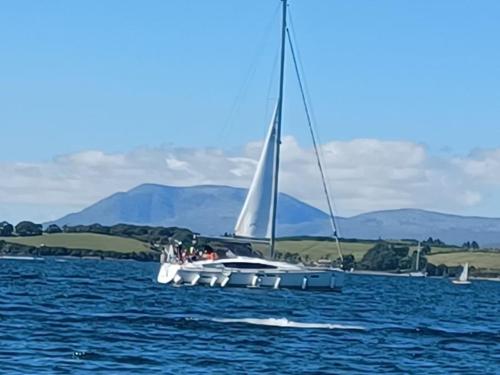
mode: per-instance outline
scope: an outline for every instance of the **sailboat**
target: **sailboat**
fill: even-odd
[[[344,271],[339,268],[314,268],[275,260],[276,223],[281,135],[285,54],[287,36],[300,87],[319,168],[330,213],[330,221],[332,228],[332,234],[342,259],[335,221],[322,166],[317,147],[291,38],[287,28],[287,0],[282,0],[281,50],[279,90],[277,102],[253,179],[234,229],[234,239],[245,241],[263,241],[269,245],[269,259],[246,256],[228,256],[216,259],[181,262],[175,259],[172,246],[161,264],[157,279],[158,283],[180,285],[201,285],[216,287],[280,288],[341,290],[344,283]]]
[[[462,284],[468,284],[472,283],[468,280],[468,273],[469,265],[468,263],[464,263],[462,271],[458,279],[452,280],[453,283],[461,285]]]
[[[423,271],[420,270],[420,260],[421,248],[421,244],[419,241],[418,244],[416,255],[415,267],[415,271],[410,272],[407,274],[411,277],[425,277],[427,276],[427,272]]]

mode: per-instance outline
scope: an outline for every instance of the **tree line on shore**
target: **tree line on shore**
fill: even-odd
[[[193,234],[189,229],[174,227],[169,228],[145,226],[128,224],[118,224],[111,226],[105,226],[97,223],[89,225],[79,225],[71,226],[65,225],[61,227],[56,224],[50,224],[44,229],[42,224],[38,224],[30,221],[22,221],[15,225],[3,220],[0,224],[0,237],[23,236],[36,236],[36,235],[60,233],[92,233],[114,235],[135,238],[139,240],[151,242],[153,241],[160,242],[166,238],[174,236],[178,239],[183,240],[190,238]],[[469,249],[476,250],[481,248],[476,241],[466,241],[460,246],[447,244],[437,238],[428,237],[428,239],[420,242],[424,249],[432,247],[444,247]],[[330,241],[332,237],[306,236],[297,236],[295,237],[286,237],[280,238],[280,240],[295,241],[305,240]],[[367,242],[367,240],[348,238],[341,238],[342,242]],[[403,239],[400,241],[415,246],[419,241],[412,239]],[[371,240],[375,243],[383,241],[381,238],[377,240]]]
[[[0,254],[16,256],[65,256],[128,259],[143,261],[159,261],[161,246],[168,243],[171,238],[183,241],[191,241],[192,232],[186,228],[168,227],[170,228],[131,225],[127,224],[118,224],[111,226],[105,226],[98,224],[69,226],[65,225],[61,227],[55,224],[50,224],[44,229],[42,225],[27,221],[22,221],[15,226],[3,220],[0,224],[0,237],[4,238],[0,243]],[[67,233],[90,233],[132,238],[150,244],[150,251],[117,252],[119,251],[78,248],[71,248],[52,246],[32,246],[8,241],[9,237],[20,237],[37,236],[45,234]]]
[[[21,221],[15,226],[3,220],[0,224],[0,237],[4,237],[4,240],[0,240],[0,254],[42,256],[52,255],[59,256],[94,257],[105,258],[132,259],[143,261],[159,261],[161,247],[173,238],[185,242],[191,242],[193,234],[189,229],[173,227],[156,227],[125,224],[118,224],[111,226],[106,226],[98,224],[69,226],[65,225],[61,227],[52,223],[45,228],[41,225],[28,221]],[[443,241],[430,237],[426,240],[421,242],[421,254],[417,257],[417,250],[411,251],[411,246],[417,245],[419,241],[412,239],[401,240],[399,244],[378,239],[373,241],[374,245],[363,257],[360,261],[356,261],[353,255],[344,256],[342,266],[347,270],[353,268],[367,270],[402,272],[412,270],[425,270],[431,275],[442,275],[450,272],[450,268],[444,265],[435,265],[428,263],[426,255],[430,254],[432,247],[461,247],[447,245]],[[21,237],[42,235],[46,234],[67,233],[91,233],[133,238],[150,244],[150,251],[124,252],[58,247],[41,246],[37,247],[4,241],[6,238],[17,236]],[[276,259],[294,263],[301,262],[312,264],[312,260],[308,254],[302,254],[285,252],[283,253],[277,252]],[[468,241],[460,248],[469,249],[480,249],[476,241]],[[367,241],[352,239],[343,240],[348,242]],[[318,237],[317,240],[332,240],[324,237]],[[293,240],[307,239],[298,237]]]
[[[331,259],[331,256],[326,256],[323,262],[330,260],[329,264],[336,266],[340,266],[345,270],[352,270],[350,269],[373,271],[381,271],[397,273],[424,271],[430,276],[453,276],[458,275],[461,271],[461,266],[450,267],[444,264],[435,265],[429,262],[426,256],[431,253],[431,247],[427,245],[422,246],[420,254],[417,257],[417,250],[411,250],[410,246],[401,245],[382,240],[378,240],[374,244],[364,255],[360,261],[356,261],[355,257],[351,254],[344,256],[342,262],[338,259]],[[308,254],[302,255],[298,253],[283,252],[285,253],[276,252],[277,259],[295,263],[301,262],[308,263],[312,263]],[[473,266],[470,270],[474,270]]]
[[[39,246],[39,247],[15,243],[7,242],[3,240],[0,240],[0,255],[17,256],[31,256],[35,257],[52,256],[58,256],[62,257],[67,256],[83,258],[85,257],[102,259],[106,258],[121,259],[125,260],[127,259],[141,261],[159,261],[160,256],[160,252],[148,251],[120,252],[107,250],[84,249],[60,247],[48,246]]]
[[[43,235],[41,234],[70,233],[90,233],[112,235],[137,239],[141,241],[153,243],[167,243],[169,238],[174,238],[182,241],[191,239],[192,233],[189,229],[174,227],[161,227],[143,226],[127,224],[118,224],[110,226],[106,226],[99,224],[69,226],[65,225],[61,227],[55,224],[50,224],[44,229],[42,224],[37,224],[30,221],[21,221],[15,226],[5,221],[0,222],[0,237],[10,237],[17,236],[21,237]]]

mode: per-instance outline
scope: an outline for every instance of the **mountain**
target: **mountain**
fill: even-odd
[[[71,225],[99,223],[103,225],[112,225],[118,223],[127,223],[131,224],[188,227],[194,231],[209,235],[219,235],[225,232],[232,232],[246,195],[246,189],[223,186],[208,185],[187,187],[176,187],[151,184],[144,184],[125,192],[116,193],[76,213],[69,214],[51,223],[62,225]],[[327,222],[328,216],[322,211],[304,203],[288,195],[280,193],[278,200],[279,210],[277,217],[279,224],[278,233],[281,229],[287,235],[292,233],[293,228],[297,228],[306,223]]]
[[[219,235],[225,232],[232,232],[238,215],[245,198],[246,189],[223,186],[210,185],[186,187],[177,187],[149,184],[143,184],[127,192],[116,193],[76,213],[69,214],[53,222],[59,225],[71,225],[99,223],[103,225],[112,225],[118,223],[187,227],[194,231],[209,235]],[[438,238],[447,243],[456,244],[474,240],[483,246],[500,245],[500,218],[467,217],[414,209],[400,209],[367,213],[347,218],[338,217],[338,222],[341,236],[348,238],[373,239],[380,238],[392,239],[411,238],[415,239]],[[324,212],[281,192],[278,199],[277,232],[278,236],[311,235],[326,235],[330,234],[328,216]]]
[[[500,218],[490,218],[454,215],[416,209],[398,209],[392,210],[371,212],[344,219],[339,220],[342,236],[351,238],[372,238],[399,239],[406,238],[423,240],[429,237],[438,238],[449,244],[460,245],[467,241],[477,241],[482,247],[500,247]]]

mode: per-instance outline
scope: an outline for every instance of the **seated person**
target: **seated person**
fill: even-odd
[[[209,248],[205,250],[203,255],[203,259],[208,260],[214,260],[218,259],[218,257],[214,250],[211,248]]]

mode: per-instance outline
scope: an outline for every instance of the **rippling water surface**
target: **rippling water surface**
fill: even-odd
[[[349,275],[343,293],[259,290],[251,289],[213,289],[201,287],[172,287],[155,284],[158,264],[131,262],[51,259],[44,261],[0,261],[0,374],[96,374],[125,373],[134,374],[229,373],[462,373],[500,374],[500,283],[479,281],[467,286],[456,286],[443,279],[415,279]]]

